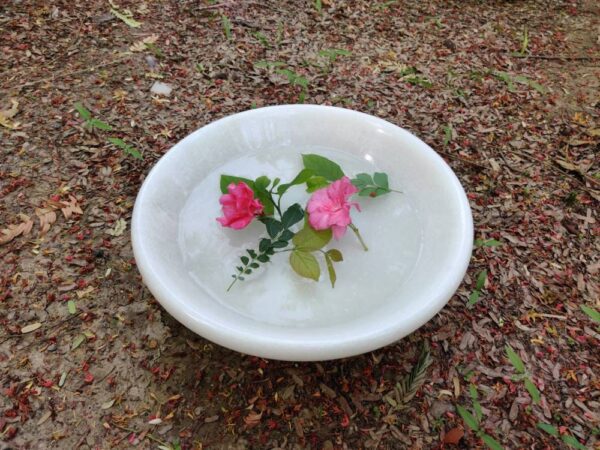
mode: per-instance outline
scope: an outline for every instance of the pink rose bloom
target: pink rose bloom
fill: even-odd
[[[358,203],[348,201],[349,197],[359,191],[350,181],[349,177],[343,177],[327,187],[315,191],[308,202],[306,210],[309,215],[308,223],[316,230],[323,230],[331,228],[335,238],[339,239],[345,234],[347,226],[351,224],[350,210],[353,205],[360,211]]]
[[[238,230],[245,228],[252,221],[255,216],[260,215],[263,211],[263,206],[260,201],[254,198],[254,193],[247,184],[243,182],[239,182],[238,184],[232,183],[227,187],[229,194],[224,194],[220,197],[219,201],[222,206],[223,216],[216,219],[222,226],[232,228]]]

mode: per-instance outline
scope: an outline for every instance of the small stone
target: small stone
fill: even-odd
[[[158,81],[157,81],[152,85],[151,90],[151,92],[155,94],[160,95],[168,96],[170,95],[173,88],[171,85]]]
[[[439,418],[447,412],[453,411],[454,407],[451,403],[437,400],[435,400],[432,404],[429,411],[431,415],[435,418]]]

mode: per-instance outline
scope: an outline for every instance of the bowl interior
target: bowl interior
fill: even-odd
[[[464,192],[452,171],[432,149],[408,132],[380,119],[353,111],[330,107],[294,105],[264,108],[233,115],[202,128],[178,143],[159,161],[147,177],[136,200],[132,228],[133,251],[145,282],[162,305],[178,320],[197,333],[220,344],[245,353],[284,360],[316,360],[343,357],[368,351],[393,342],[418,328],[440,310],[457,288],[468,265],[472,243],[472,218]],[[226,292],[232,274],[245,248],[256,248],[263,229],[259,223],[240,231],[222,228],[214,219],[220,215],[219,175],[225,173],[253,178],[262,175],[290,180],[301,168],[301,153],[317,153],[337,161],[349,177],[361,172],[383,171],[389,174],[390,187],[402,191],[374,199],[360,198],[362,212],[351,213],[370,249],[364,253],[351,232],[339,241],[329,243],[343,252],[344,261],[336,265],[338,281],[332,290],[325,272],[318,283],[298,278],[290,269],[286,254],[276,255],[272,262]],[[309,195],[299,186],[284,197],[288,205],[297,201],[304,205]]]

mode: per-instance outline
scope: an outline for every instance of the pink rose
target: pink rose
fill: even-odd
[[[316,230],[323,230],[331,228],[335,238],[339,239],[345,234],[347,226],[351,224],[350,210],[353,205],[360,211],[358,203],[348,201],[349,197],[359,191],[350,181],[349,177],[344,177],[325,188],[320,189],[314,192],[308,202],[306,210],[309,215],[309,224]]]
[[[254,198],[254,193],[247,184],[243,182],[239,182],[238,184],[232,183],[227,186],[228,194],[224,194],[220,197],[219,201],[222,207],[223,216],[216,219],[222,226],[232,228],[238,230],[242,229],[249,225],[255,216],[260,215],[263,211],[263,206],[260,201]]]

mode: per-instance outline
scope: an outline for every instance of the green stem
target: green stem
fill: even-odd
[[[296,250],[295,249],[295,247],[293,248],[289,248],[281,250],[275,251],[273,252],[276,254],[292,251]]]
[[[356,235],[358,239],[364,250],[364,251],[368,251],[368,248],[363,240],[361,235],[358,229],[355,225],[351,223],[349,226]]]
[[[236,282],[238,280],[237,275],[236,276],[226,290],[226,292],[229,292],[230,290]]]
[[[281,204],[280,206],[281,200],[281,195],[275,194],[278,195],[278,200],[279,201],[275,202],[273,194],[273,190],[271,189],[268,193],[273,204],[279,216],[280,221],[282,219]]]

